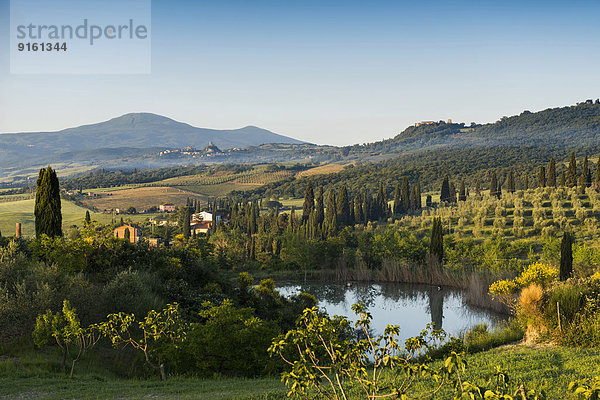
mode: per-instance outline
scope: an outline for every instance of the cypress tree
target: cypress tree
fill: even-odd
[[[422,207],[422,202],[421,189],[420,182],[417,182],[416,189],[416,203],[417,209],[421,209]]]
[[[401,190],[401,196],[402,212],[405,213],[410,209],[410,187],[409,182],[407,177],[403,177],[402,185]]]
[[[529,188],[529,182],[528,175],[525,175],[524,178],[524,190],[528,190]]]
[[[440,197],[440,201],[445,202],[449,202],[450,200],[450,189],[448,175],[445,175],[442,183]]]
[[[556,166],[555,159],[552,157],[549,164],[548,171],[547,185],[550,187],[556,187]]]
[[[329,237],[334,236],[337,231],[337,221],[336,198],[335,194],[333,190],[330,190],[326,208],[325,213],[324,230],[328,238]]]
[[[561,244],[560,274],[560,280],[564,281],[572,276],[573,267],[572,265],[573,261],[572,250],[572,246],[574,239],[572,234],[568,232],[565,232],[562,239]]]
[[[305,195],[303,207],[303,211],[302,220],[303,222],[307,220],[315,207],[314,200],[314,195],[313,186],[311,180],[309,180],[306,187],[305,191]]]
[[[62,236],[62,223],[61,204],[59,182],[55,171],[49,165],[46,169],[41,168],[36,183],[36,189],[35,204],[34,208],[36,237],[40,238],[43,233],[51,237]]]
[[[343,184],[339,191],[337,198],[337,213],[339,226],[347,226],[351,224],[350,217],[350,208],[348,194],[345,184],[344,186]]]
[[[91,222],[91,217],[89,211],[90,210],[86,210],[85,218],[84,223],[85,225],[89,225]]]
[[[591,185],[591,173],[589,168],[589,164],[587,154],[584,159],[584,161],[582,169],[582,186],[585,187],[590,187]]]
[[[450,182],[450,188],[449,186],[450,196],[449,201],[452,203],[456,203],[457,201],[457,192],[453,182]]]
[[[363,207],[363,216],[364,222],[363,220],[364,225],[366,225],[371,217],[371,210],[370,201],[367,193],[366,190],[364,194]]]
[[[416,187],[414,186],[413,185],[411,189],[410,202],[410,207],[412,210],[416,210],[417,208],[417,204],[416,206],[417,201],[416,196]]]
[[[577,172],[576,161],[575,157],[574,152],[572,152],[566,178],[566,185],[570,187],[573,187],[577,185],[577,177],[578,179]]]
[[[498,188],[498,184],[496,174],[495,172],[492,172],[491,176],[490,187],[490,196],[498,196],[498,192],[497,194]]]
[[[297,228],[297,224],[295,212],[295,208],[293,205],[291,208],[289,219],[288,230],[292,233],[296,232]]]
[[[437,217],[433,219],[433,223],[430,242],[430,254],[431,258],[441,265],[443,260],[443,228],[441,218]]]
[[[324,219],[324,206],[323,189],[324,188],[320,187],[316,198],[315,215],[315,224],[318,226],[322,226]]]
[[[594,182],[594,187],[598,192],[600,189],[600,157],[597,163],[597,165]]]
[[[545,168],[544,166],[540,166],[538,177],[538,187],[542,188],[546,187],[546,177]]]
[[[376,218],[384,218],[387,214],[387,198],[386,193],[383,187],[383,183],[381,182],[380,182],[377,196],[376,205]]]
[[[186,206],[182,211],[182,233],[183,235],[186,239],[190,237],[191,228],[190,225],[190,210],[189,206]]]
[[[363,207],[362,200],[360,192],[357,192],[357,193],[354,200],[354,217],[355,223],[360,224],[364,223]]]
[[[130,231],[129,229],[125,229],[124,234],[124,239],[128,242],[132,241],[131,240],[131,236]]]
[[[466,201],[466,192],[464,180],[462,178],[459,190],[459,201]]]
[[[400,193],[400,188],[398,184],[396,184],[394,196],[393,209],[393,213],[396,214],[401,214],[402,212],[402,205]]]
[[[479,179],[476,180],[475,191],[475,192],[478,197],[481,193],[481,187]]]
[[[514,178],[513,173],[511,170],[508,175],[506,186],[507,186],[507,191],[510,193],[514,193],[516,189],[515,181]]]
[[[565,187],[566,185],[566,176],[565,171],[562,171],[560,182],[560,186]]]

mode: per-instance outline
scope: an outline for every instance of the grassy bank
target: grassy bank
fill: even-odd
[[[253,379],[219,378],[212,379],[172,378],[165,382],[157,380],[129,380],[114,378],[101,370],[97,372],[85,367],[71,380],[55,370],[58,359],[52,361],[43,354],[36,356],[29,354],[22,357],[12,357],[0,356],[0,398],[39,398],[48,399],[79,398],[83,399],[114,398],[130,399],[137,398],[220,399],[286,399],[286,389],[277,377]],[[545,390],[549,399],[569,399],[574,398],[566,392],[570,381],[600,375],[600,349],[572,349],[560,347],[530,346],[515,345],[503,347],[473,355],[467,357],[468,366],[465,379],[482,384],[495,372],[495,367],[499,366],[509,374],[511,382],[524,383],[529,388]],[[450,390],[445,390],[437,398],[442,399],[451,398]]]

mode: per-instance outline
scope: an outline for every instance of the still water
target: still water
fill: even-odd
[[[381,334],[387,325],[400,325],[400,341],[417,335],[432,321],[436,327],[441,327],[448,333],[456,335],[478,323],[487,323],[488,327],[492,327],[504,320],[505,316],[486,310],[475,308],[465,304],[462,291],[438,286],[392,283],[354,283],[350,286],[334,283],[303,282],[283,284],[277,287],[281,294],[287,296],[304,292],[312,294],[319,301],[318,305],[330,315],[342,315],[353,321],[357,320],[351,308],[352,304],[360,302],[366,305],[373,317],[372,328],[377,334]]]

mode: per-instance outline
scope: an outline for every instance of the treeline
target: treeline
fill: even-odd
[[[120,169],[118,170],[98,169],[89,174],[73,178],[64,179],[62,183],[62,187],[68,190],[73,190],[120,186],[130,184],[138,184],[155,182],[170,178],[184,176],[200,174],[208,174],[223,171],[230,171],[234,173],[240,173],[252,169],[252,166],[248,165],[222,164],[223,165],[211,166],[202,165],[170,167],[155,169],[140,170],[136,169],[126,170]]]
[[[520,181],[526,178],[531,182],[535,182],[537,171],[540,165],[545,165],[552,156],[557,160],[568,159],[570,152],[559,149],[544,149],[532,147],[495,147],[487,148],[424,151],[417,154],[402,155],[396,158],[378,163],[365,163],[348,166],[338,173],[313,176],[272,183],[250,191],[230,193],[235,198],[247,200],[257,200],[261,198],[304,198],[304,191],[309,180],[316,186],[323,186],[337,191],[344,184],[350,192],[366,190],[374,192],[378,190],[379,181],[384,184],[388,197],[392,196],[396,183],[406,177],[412,182],[420,182],[422,191],[440,190],[444,174],[464,179],[467,186],[474,187],[478,180],[485,190],[493,172],[497,173],[497,179],[504,183],[511,171]],[[562,172],[563,165],[557,164],[557,173]]]

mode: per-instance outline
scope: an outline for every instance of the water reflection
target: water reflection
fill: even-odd
[[[465,304],[463,300],[463,293],[458,290],[436,286],[392,283],[373,284],[365,283],[354,283],[350,286],[334,283],[305,282],[285,284],[278,286],[278,290],[285,295],[290,295],[305,291],[316,297],[319,302],[319,306],[332,315],[344,315],[354,322],[356,318],[351,309],[352,304],[360,302],[366,305],[373,316],[373,328],[375,332],[382,333],[387,324],[400,325],[402,340],[416,335],[429,323],[433,323],[436,328],[442,328],[447,332],[455,334],[476,324],[483,322],[493,326],[505,317],[486,310],[476,309]]]

